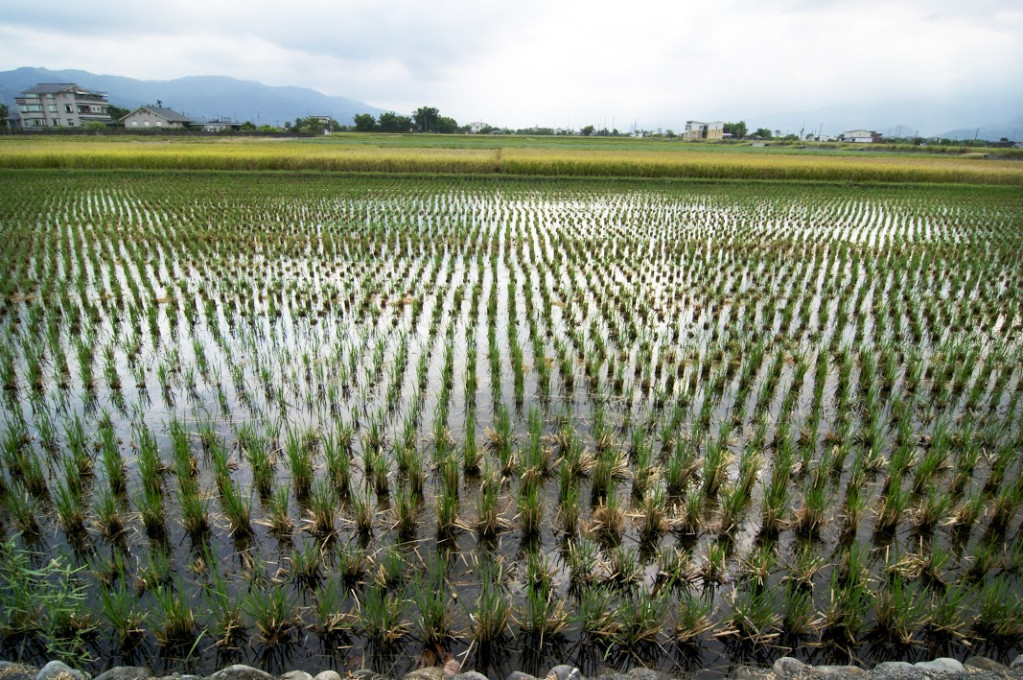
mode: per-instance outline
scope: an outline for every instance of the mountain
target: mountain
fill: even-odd
[[[342,97],[331,97],[309,88],[268,86],[255,81],[245,81],[223,76],[191,76],[161,81],[135,79],[111,75],[99,75],[80,70],[53,70],[42,68],[23,67],[8,71],[0,71],[0,90],[7,105],[13,105],[13,98],[23,90],[43,82],[71,82],[89,89],[106,92],[111,104],[130,109],[159,101],[164,105],[198,121],[225,118],[262,124],[282,125],[299,117],[329,115],[341,124],[351,124],[354,114],[363,113],[380,114],[382,110],[359,101]]]
[[[856,102],[807,110],[768,114],[745,119],[751,130],[762,127],[787,133],[813,132],[832,136],[851,129],[871,129],[888,137],[917,135],[925,137],[973,138],[977,128],[985,121],[1000,120],[1019,120],[1023,107],[1023,92],[1007,91],[1000,94],[943,96],[879,102]],[[1011,128],[1008,133],[986,138],[996,140],[1003,136],[1012,137]],[[948,130],[957,130],[963,133],[952,137]],[[1023,134],[1023,124],[1019,124],[1018,137]],[[989,126],[1001,128],[1006,126]]]
[[[951,139],[972,139],[976,138],[996,141],[1005,138],[1015,141],[1023,141],[1023,114],[1004,122],[983,124],[973,128],[960,128],[947,131],[941,134],[940,137]]]

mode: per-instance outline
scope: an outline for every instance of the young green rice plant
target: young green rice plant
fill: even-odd
[[[337,554],[337,563],[336,572],[340,577],[346,589],[355,589],[366,577],[368,563],[366,554],[364,549],[353,543],[340,544]]]
[[[458,516],[459,502],[457,494],[446,489],[441,494],[437,496],[435,506],[435,511],[437,519],[437,530],[438,538],[443,539],[448,539],[454,536],[460,527]]]
[[[315,618],[314,629],[321,639],[328,640],[335,640],[344,635],[351,629],[352,623],[351,616],[343,610],[344,596],[345,592],[341,579],[334,575],[328,575],[317,591],[312,606]]]
[[[152,537],[161,537],[165,535],[166,531],[165,523],[166,519],[166,511],[160,490],[144,487],[135,494],[134,501],[136,509],[139,513],[147,533]]]
[[[260,641],[267,646],[273,646],[286,641],[298,624],[297,604],[290,593],[286,583],[272,582],[263,587],[253,587],[242,600],[241,608],[258,632]]]
[[[70,457],[74,462],[78,477],[87,477],[93,474],[94,462],[92,456],[89,452],[89,444],[83,423],[77,414],[73,418],[65,419],[63,427],[68,450]]]
[[[272,532],[278,536],[289,536],[293,527],[293,522],[289,514],[290,491],[286,486],[282,486],[275,489],[270,501],[267,517],[267,522]]]
[[[453,620],[447,604],[449,598],[445,581],[445,570],[443,562],[439,560],[428,561],[426,572],[418,576],[412,587],[412,599],[418,610],[417,627],[423,644],[428,647],[434,647],[442,644],[451,637],[453,630]]]
[[[645,541],[655,541],[669,526],[666,510],[667,502],[666,494],[664,488],[658,488],[647,491],[643,499],[642,512],[639,518],[639,524],[641,539]]]
[[[477,504],[477,518],[475,524],[475,528],[480,537],[487,538],[493,537],[504,528],[504,523],[500,516],[499,501],[500,484],[497,471],[492,469],[488,461],[484,468],[480,493]]]
[[[407,564],[399,545],[390,545],[373,559],[376,569],[374,579],[377,584],[390,590],[397,589],[405,583],[406,577],[405,572]]]
[[[698,574],[704,580],[705,585],[722,584],[726,582],[728,578],[727,565],[727,546],[721,542],[715,542],[708,544],[706,551],[698,568]]]
[[[545,644],[561,635],[567,627],[569,620],[564,601],[556,596],[554,592],[546,588],[540,587],[532,583],[526,583],[526,599],[520,614],[519,623],[523,632],[529,639],[534,649],[539,650],[543,649]]]
[[[102,537],[110,543],[122,537],[124,530],[124,521],[119,509],[117,501],[112,491],[107,487],[102,487],[97,490],[93,506],[94,510],[94,517],[93,522]]]
[[[781,610],[780,628],[785,635],[792,637],[799,637],[816,635],[822,622],[814,606],[812,590],[801,586],[798,581],[790,581],[786,583]]]
[[[352,518],[357,532],[361,537],[366,538],[372,536],[374,515],[370,498],[365,494],[357,492],[352,494],[351,501],[351,506]]]
[[[873,607],[875,624],[872,633],[878,640],[895,642],[901,645],[909,645],[913,643],[918,632],[925,622],[926,616],[925,603],[922,592],[898,575],[894,573],[875,597]]]
[[[637,557],[635,550],[626,546],[620,545],[611,549],[606,565],[608,572],[606,580],[609,586],[615,589],[627,592],[631,590],[638,584],[641,574],[641,566]]]
[[[372,583],[363,592],[359,605],[358,618],[360,627],[370,644],[379,648],[388,648],[400,640],[409,633],[411,628],[404,618],[404,612],[407,604],[402,594],[398,592],[390,592]]]
[[[322,579],[323,558],[321,550],[321,545],[317,542],[309,542],[302,548],[296,548],[292,553],[290,559],[289,574],[292,580],[300,586],[311,590],[315,589]]]
[[[764,644],[777,637],[776,627],[779,622],[775,599],[771,590],[757,587],[735,588],[729,602],[731,611],[722,628],[716,632],[717,637],[731,638],[756,644]]]
[[[4,500],[7,509],[14,521],[18,531],[29,537],[39,536],[40,526],[37,518],[38,512],[36,501],[20,484],[14,484],[7,491]]]
[[[543,508],[539,487],[531,485],[524,485],[518,498],[518,511],[519,525],[524,538],[534,538],[539,536],[541,528]]]
[[[68,537],[73,540],[80,540],[86,534],[85,523],[86,514],[84,509],[82,496],[69,487],[66,483],[58,482],[55,489],[53,500],[61,526]]]
[[[233,483],[229,482],[222,488],[221,503],[222,511],[227,518],[231,529],[231,533],[235,538],[242,539],[252,535],[251,516],[251,497],[244,493]]]
[[[625,519],[624,512],[616,495],[612,493],[608,495],[606,499],[600,501],[593,510],[587,528],[587,535],[606,545],[615,545],[620,541],[624,530]]]
[[[1000,575],[981,587],[977,607],[977,613],[972,626],[975,633],[982,639],[993,642],[1006,642],[1019,639],[1023,634],[1023,602],[1017,595],[1009,576]]]
[[[479,589],[473,609],[469,612],[470,626],[470,635],[474,644],[485,650],[504,639],[512,614],[510,604],[502,583],[503,577],[501,564],[483,560],[479,565],[478,573]]]
[[[642,657],[645,649],[656,644],[664,627],[670,604],[670,600],[666,591],[656,594],[649,593],[645,591],[638,591],[630,597],[623,600],[615,610],[615,617],[617,624],[615,642],[632,655]]]
[[[405,485],[399,487],[395,495],[393,507],[395,524],[400,540],[405,541],[414,539],[418,523],[418,507],[414,497]]]
[[[105,414],[100,420],[99,427],[97,431],[100,439],[100,455],[104,471],[109,487],[114,494],[121,495],[125,493],[127,487],[124,463],[121,456],[120,447],[109,414]]]
[[[307,498],[311,487],[314,471],[312,450],[316,440],[308,433],[303,433],[289,429],[286,434],[284,451],[291,472],[296,498],[301,499]]]
[[[119,581],[117,585],[98,588],[101,610],[104,617],[110,625],[117,637],[118,644],[123,648],[130,648],[138,644],[145,632],[145,618],[137,595],[128,588],[124,581]]]
[[[308,500],[307,517],[307,526],[309,531],[318,537],[323,538],[333,536],[336,530],[335,526],[336,510],[334,493],[332,484],[325,478],[318,478],[312,484]]]
[[[165,584],[158,585],[151,590],[156,608],[150,612],[148,626],[159,644],[165,647],[180,647],[190,644],[195,640],[197,623],[193,609],[185,599],[184,583],[178,579],[173,588]]]
[[[351,426],[346,424],[340,424],[333,432],[328,433],[324,443],[324,451],[328,474],[339,498],[347,498],[350,492],[351,482],[350,462],[352,453],[353,432]]]

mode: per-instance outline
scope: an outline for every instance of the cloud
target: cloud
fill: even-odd
[[[182,0],[172,6],[98,0],[87,4],[59,0],[9,7],[0,21],[0,58],[6,64],[77,68],[142,78],[170,78],[194,74],[222,74],[279,85],[301,85],[405,112],[427,103],[461,120],[479,119],[517,126],[607,124],[679,127],[686,118],[737,117],[757,112],[904,96],[1003,89],[1023,76],[1023,14],[1016,0],[858,0],[722,0],[716,3],[634,1],[625,5],[598,0],[582,5],[525,0],[514,2],[437,0],[427,3],[393,0],[388,4],[297,0],[288,3]]]

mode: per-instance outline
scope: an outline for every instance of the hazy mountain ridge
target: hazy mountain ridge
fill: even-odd
[[[359,113],[379,114],[381,109],[359,101],[343,97],[332,97],[308,88],[275,86],[223,76],[188,76],[171,80],[141,80],[113,75],[102,75],[74,69],[61,70],[27,67],[0,72],[0,88],[5,103],[12,107],[18,93],[40,82],[72,82],[86,88],[106,92],[112,104],[126,108],[133,108],[160,100],[162,104],[196,120],[207,120],[225,118],[262,124],[281,125],[296,118],[314,115],[329,115],[342,124],[351,124],[353,116]]]

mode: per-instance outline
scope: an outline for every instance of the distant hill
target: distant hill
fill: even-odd
[[[960,128],[947,131],[941,134],[940,137],[951,139],[972,139],[976,138],[995,141],[1005,138],[1015,141],[1023,141],[1023,115],[1001,123],[982,124],[973,128]]]
[[[1003,129],[1009,125],[982,126],[985,121],[1010,120],[1019,121],[1023,110],[1023,94],[1007,91],[998,95],[941,97],[875,102],[856,102],[807,110],[746,117],[751,130],[760,127],[796,134],[802,129],[806,133],[823,131],[824,135],[835,135],[846,130],[859,129],[873,130],[889,137],[918,135],[926,137],[973,138],[978,126],[982,127],[980,137],[997,140],[1001,137],[1012,137],[1013,130],[994,135],[984,130],[991,128]],[[1017,140],[1023,133],[1023,124],[1018,124]]]
[[[342,97],[331,97],[309,88],[268,86],[254,81],[245,81],[223,76],[189,76],[166,81],[141,80],[111,75],[99,75],[80,70],[53,70],[42,68],[23,67],[8,71],[0,71],[0,86],[6,102],[10,107],[16,94],[40,82],[68,82],[107,93],[111,104],[129,109],[161,100],[162,104],[196,120],[207,120],[224,118],[261,124],[282,125],[299,117],[330,115],[341,124],[351,124],[354,114],[363,113],[380,114],[382,110],[362,102]]]

